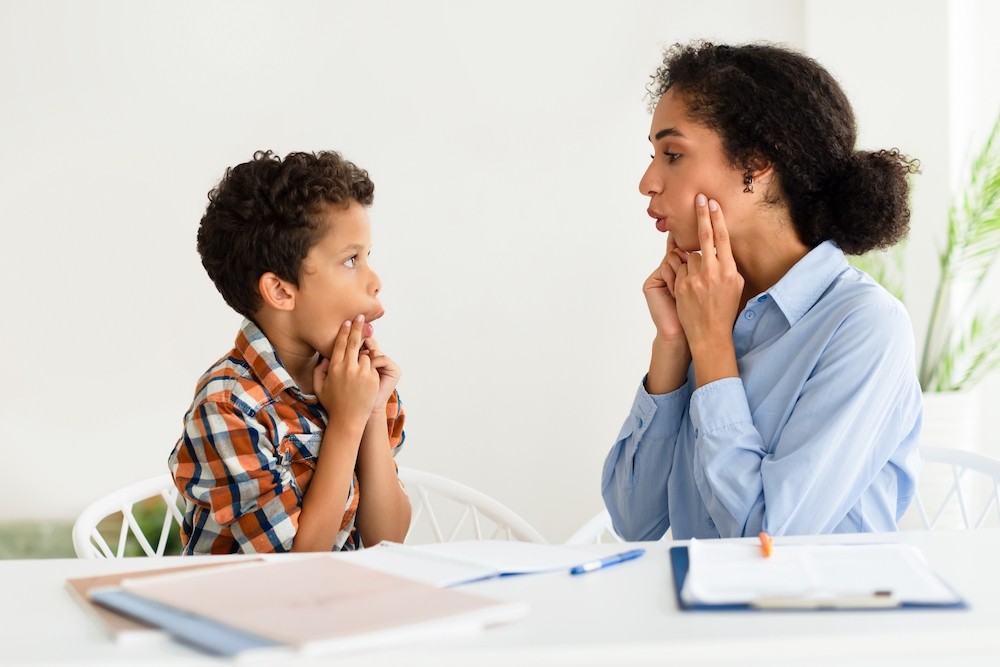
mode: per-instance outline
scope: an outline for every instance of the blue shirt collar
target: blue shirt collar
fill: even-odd
[[[834,281],[849,265],[842,250],[833,241],[829,240],[817,246],[798,262],[772,287],[767,292],[785,316],[791,327],[809,311]]]

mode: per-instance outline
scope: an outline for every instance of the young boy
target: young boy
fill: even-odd
[[[245,317],[233,349],[202,376],[185,420],[184,431],[168,460],[175,482],[187,504],[182,530],[185,554],[215,553],[352,550],[384,540],[403,541],[412,509],[400,483],[393,457],[403,442],[403,411],[395,389],[401,370],[376,344],[371,323],[384,313],[379,301],[380,281],[368,262],[372,236],[366,208],[373,202],[374,186],[367,173],[334,152],[275,154],[258,151],[250,161],[227,170],[220,184],[209,193],[209,203],[198,230],[197,245],[202,263],[227,304]]]

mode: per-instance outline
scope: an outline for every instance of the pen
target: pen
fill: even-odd
[[[640,548],[612,555],[607,557],[592,561],[574,567],[569,571],[573,575],[579,575],[619,563],[637,558],[645,553],[645,549]]]
[[[768,558],[772,556],[772,538],[767,532],[761,531],[759,534],[761,545],[761,549],[763,557]]]

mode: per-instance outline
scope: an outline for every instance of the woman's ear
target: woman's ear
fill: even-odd
[[[296,286],[280,278],[272,272],[266,272],[258,279],[258,290],[264,304],[276,310],[289,311],[294,309],[297,290]]]

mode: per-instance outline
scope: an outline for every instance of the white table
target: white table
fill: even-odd
[[[494,579],[462,587],[481,594],[530,603],[527,618],[474,635],[400,646],[391,650],[344,655],[296,658],[294,665],[518,666],[539,665],[768,665],[893,665],[947,667],[954,665],[1000,665],[1000,530],[837,536],[807,539],[836,542],[897,540],[918,544],[934,567],[970,604],[970,610],[908,610],[852,612],[681,612],[676,607],[666,543],[646,543],[647,554],[642,558],[581,576],[556,573]],[[116,561],[50,560],[0,561],[0,586],[4,608],[0,633],[0,665],[230,665],[165,639],[116,645],[64,589],[65,578],[176,565],[179,558]],[[619,551],[623,545],[606,544],[584,547],[598,553]]]

